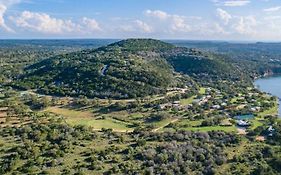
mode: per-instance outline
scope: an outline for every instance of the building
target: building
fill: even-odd
[[[238,120],[237,123],[237,125],[243,127],[247,127],[251,125],[249,121],[243,120]]]

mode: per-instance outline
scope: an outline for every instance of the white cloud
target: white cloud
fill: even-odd
[[[145,32],[145,34],[152,33],[153,31],[153,30],[152,26],[151,26],[145,22],[141,20],[137,20],[139,19],[135,20],[132,21],[132,20],[119,21],[119,23],[125,22],[125,23],[120,25],[117,29],[118,31],[132,33],[136,33],[134,34],[140,33],[144,34]]]
[[[258,22],[255,16],[237,16],[229,14],[229,13],[222,9],[218,8],[217,11],[217,16],[223,21],[224,25],[223,27],[219,26],[217,26],[218,31],[221,27],[221,32],[222,30],[227,31],[224,33],[230,34],[234,36],[245,36],[252,37],[257,36],[258,33],[262,31],[257,31],[260,27],[260,23],[262,22]]]
[[[101,29],[98,23],[95,19],[92,19],[85,17],[81,20],[81,23],[76,23],[71,20],[67,20],[55,18],[45,13],[40,13],[27,11],[23,11],[20,16],[16,17],[11,17],[11,20],[19,27],[24,29],[46,34],[67,34],[76,32],[80,32],[82,34],[87,34],[91,33],[95,31],[101,31]]]
[[[70,20],[64,20],[50,17],[48,14],[44,13],[39,13],[27,11],[23,11],[19,17],[14,17],[12,18],[18,27],[21,27],[26,29],[30,29],[41,33],[60,34],[64,32],[68,32],[79,31],[79,26],[74,23]]]
[[[0,0],[0,28],[2,28],[6,31],[9,32],[13,32],[15,31],[8,26],[7,25],[4,18],[5,16],[5,14],[8,9],[9,6],[10,8],[10,6],[21,2],[21,0]]]
[[[9,6],[20,3],[21,2],[23,1],[21,0],[0,0],[0,4],[7,6]]]
[[[165,12],[158,10],[153,11],[149,10],[146,10],[145,13],[147,16],[150,16],[159,18],[160,20],[164,20],[168,18],[170,15],[169,15]]]
[[[219,17],[219,18],[223,20],[225,24],[228,24],[230,19],[233,17],[229,14],[229,13],[222,9],[218,8],[217,10],[217,14]]]
[[[4,15],[7,9],[7,7],[3,5],[0,4],[0,28],[2,28],[6,31],[9,32],[13,32],[13,30],[9,27],[7,26],[5,22]]]
[[[138,28],[143,32],[147,33],[151,33],[152,31],[152,27],[150,26],[146,23],[140,20],[136,20],[135,22]]]
[[[166,29],[170,29],[171,32],[189,32],[193,29],[191,29],[191,25],[188,24],[188,19],[195,19],[200,20],[201,18],[196,17],[192,17],[182,16],[174,14],[169,14],[166,12],[158,10],[153,10],[155,11],[150,10],[146,10],[145,13],[146,16],[155,18],[160,20],[158,22],[163,23],[165,23],[165,27],[169,27]],[[154,21],[154,22],[158,23],[156,22],[158,21]]]
[[[224,26],[223,28],[220,24],[216,23],[205,23],[200,25],[198,30],[197,31],[200,35],[207,36],[217,36],[219,35],[221,37],[229,34],[229,32],[225,31]]]
[[[223,35],[228,34],[230,33],[226,32],[224,28],[217,23],[215,23],[213,28],[213,32],[217,34],[225,34]]]
[[[248,5],[248,4],[252,2],[249,0],[210,0],[213,2],[217,5],[220,6],[222,6],[235,7]]]
[[[172,30],[176,31],[187,32],[188,32],[192,30],[190,25],[185,21],[185,17],[183,16],[173,15],[172,18]]]
[[[275,12],[280,10],[281,8],[281,6],[275,6],[277,7],[273,7],[262,10],[265,12]]]
[[[94,19],[89,19],[91,18],[84,17],[82,20],[82,24],[90,31],[101,31],[101,29],[98,22]]]
[[[251,16],[248,16],[244,17],[239,17],[239,18],[238,22],[233,25],[234,28],[239,34],[254,35],[256,34],[255,27],[257,26],[257,22],[255,17]]]

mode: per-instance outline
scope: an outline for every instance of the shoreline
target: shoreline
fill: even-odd
[[[278,117],[280,117],[281,119],[281,96],[275,95],[271,93],[273,92],[266,91],[261,89],[261,86],[256,84],[256,81],[264,79],[265,80],[267,79],[280,77],[281,79],[281,75],[279,72],[278,74],[274,74],[270,75],[262,76],[258,78],[254,79],[253,83],[254,87],[258,89],[259,91],[264,92],[269,95],[277,98],[277,103],[278,109],[277,113]]]

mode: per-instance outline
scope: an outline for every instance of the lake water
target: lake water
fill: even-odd
[[[281,104],[281,100],[280,102],[281,96],[281,76],[276,76],[274,77],[270,77],[259,79],[255,81],[255,85],[262,91],[269,93],[275,96],[279,97],[279,104]],[[279,115],[281,115],[281,105],[279,105]]]

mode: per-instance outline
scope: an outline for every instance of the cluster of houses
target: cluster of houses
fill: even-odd
[[[180,101],[175,101],[171,103],[160,104],[158,107],[158,108],[163,110],[166,109],[171,109],[171,108],[179,110],[185,110],[183,109],[187,110],[191,108],[190,107],[194,106],[192,104],[186,105],[184,106],[180,104]]]
[[[202,105],[208,102],[209,100],[212,96],[210,95],[206,95],[208,96],[203,96],[203,97],[199,99],[195,99],[194,98],[193,103],[197,103],[198,105]]]
[[[179,87],[169,88],[168,87],[167,92],[172,92],[185,93],[188,89],[188,87],[186,86],[183,88],[177,88]]]
[[[236,119],[236,124],[238,127],[245,128],[245,129],[250,126],[251,126],[251,119],[254,118],[254,113],[260,112],[262,108],[258,99],[263,98],[260,93],[256,92],[250,92],[242,93],[238,95],[234,98],[236,100],[231,100],[227,98],[223,98],[222,94],[219,90],[211,88],[206,88],[205,91],[204,96],[202,93],[202,96],[193,100],[192,103],[183,105],[180,101],[175,101],[168,103],[158,105],[160,109],[170,109],[187,110],[185,111],[191,110],[195,103],[196,104],[200,106],[202,106],[208,103],[213,105],[209,106],[210,111],[215,110],[225,110],[223,111],[234,109],[232,110],[239,111],[247,111],[250,113],[247,115],[237,116],[232,119]],[[273,136],[274,131],[275,131],[273,127],[269,126],[267,130],[267,134],[266,134],[268,137]],[[175,91],[183,93],[185,92],[184,89],[178,88],[172,88],[174,89],[169,89],[169,91]],[[268,101],[266,100],[268,99],[260,99],[264,102]],[[232,118],[228,113],[224,113],[229,117]],[[211,103],[208,102],[211,100]]]

